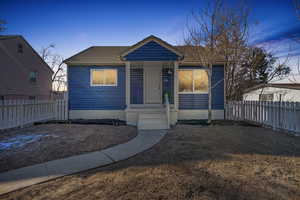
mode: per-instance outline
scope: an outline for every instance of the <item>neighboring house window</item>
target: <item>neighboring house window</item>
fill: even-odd
[[[35,100],[37,98],[34,96],[29,96],[29,100]]]
[[[193,70],[179,70],[178,74],[179,76],[179,92],[182,93],[208,93],[208,76],[206,70],[200,70],[197,69]]]
[[[282,99],[282,94],[279,94],[279,100],[281,103]]]
[[[23,53],[23,45],[19,43],[18,46],[18,53]]]
[[[35,70],[34,72],[30,72],[29,77],[30,82],[32,83],[36,83],[37,81],[37,73]]]
[[[117,86],[117,70],[115,69],[92,69],[91,72],[91,86]]]
[[[271,94],[260,94],[259,96],[259,100],[262,101],[273,101],[273,96],[275,95]]]

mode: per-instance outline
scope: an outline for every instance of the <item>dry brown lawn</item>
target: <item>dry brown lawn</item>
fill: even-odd
[[[33,142],[19,148],[16,148],[0,151],[0,172],[44,162],[80,154],[93,151],[104,149],[117,144],[124,143],[135,137],[137,135],[137,131],[135,127],[129,126],[94,125],[92,124],[87,125],[73,124],[44,124],[40,125],[37,125],[26,128],[7,131],[0,134],[0,141],[19,136],[39,134],[47,135]]]
[[[225,125],[205,127],[188,125],[178,125],[168,133],[162,141],[151,149],[132,158],[112,165],[65,177],[33,186],[2,196],[2,199],[100,199],[108,200],[114,199],[173,199],[226,199],[230,200],[249,199],[257,200],[262,199],[288,199],[295,200],[300,199],[300,138],[278,133],[271,130],[253,126]]]

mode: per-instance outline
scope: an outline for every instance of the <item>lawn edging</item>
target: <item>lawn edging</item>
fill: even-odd
[[[5,172],[0,174],[0,195],[1,195],[20,189],[36,184],[44,182],[61,177],[88,170],[109,165],[116,162],[127,159],[150,148],[159,142],[164,137],[167,132],[166,130],[149,130],[145,131],[138,131],[138,135],[130,141],[102,150],[61,159],[46,162]]]

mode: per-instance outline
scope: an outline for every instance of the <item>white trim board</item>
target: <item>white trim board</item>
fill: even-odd
[[[178,113],[178,120],[183,120],[200,119],[208,119],[208,110],[179,110]],[[215,120],[220,119],[224,119],[224,110],[212,110],[212,119]]]
[[[69,119],[114,119],[125,120],[125,111],[123,110],[69,110]]]

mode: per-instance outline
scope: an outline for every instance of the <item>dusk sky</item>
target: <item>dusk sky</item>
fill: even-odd
[[[192,11],[196,11],[207,5],[208,0],[162,1],[163,0],[153,1],[113,1],[91,1],[87,0],[83,1],[41,0],[0,0],[0,19],[5,19],[7,29],[3,34],[18,34],[23,35],[38,52],[42,46],[46,46],[52,43],[56,45],[56,52],[62,55],[66,58],[90,46],[97,45],[131,45],[150,35],[155,35],[172,44],[179,44],[182,39],[187,17]],[[300,36],[300,20],[297,19],[295,10],[293,4],[293,0],[248,0],[248,5],[251,10],[250,16],[252,26],[249,40],[251,44],[262,45],[279,56],[285,56],[288,51],[295,56],[300,54],[300,46],[291,41],[293,37]],[[233,5],[237,4],[238,0],[228,0],[229,5]]]

